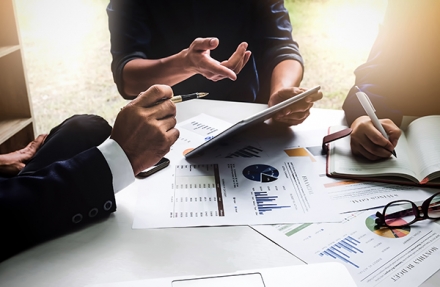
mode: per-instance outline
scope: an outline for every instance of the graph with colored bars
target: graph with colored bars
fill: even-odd
[[[221,189],[219,169],[218,164],[199,164],[197,165],[176,165],[175,171],[174,188],[174,193],[171,199],[172,207],[171,218],[194,217],[210,217],[225,216],[224,204]]]
[[[265,212],[268,212],[284,208],[289,208],[292,206],[288,206],[278,205],[275,200],[279,199],[277,195],[269,195],[268,192],[264,191],[255,191],[254,193],[256,205],[257,205],[258,213],[263,216]]]
[[[243,157],[247,158],[254,157],[260,157],[260,153],[264,151],[263,150],[259,148],[252,146],[249,145],[230,154],[225,157],[228,158],[232,158]]]
[[[326,256],[330,257],[334,259],[339,259],[346,263],[350,264],[356,268],[360,267],[352,261],[352,257],[356,254],[361,254],[364,252],[356,246],[360,245],[360,241],[359,241],[350,236],[347,237],[318,254],[322,257]]]

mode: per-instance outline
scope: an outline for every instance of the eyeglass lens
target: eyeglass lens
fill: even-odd
[[[390,204],[386,209],[384,214],[385,224],[391,227],[396,226],[402,226],[413,222],[416,220],[418,211],[416,207],[410,201],[402,200]],[[440,219],[440,193],[439,195],[434,196],[429,203],[427,213],[427,217],[433,219]]]
[[[392,203],[386,208],[384,216],[385,221],[386,225],[391,227],[396,226],[400,226],[408,224],[412,222],[416,219],[417,211],[413,209],[412,203],[408,201],[397,201]]]
[[[440,194],[439,194],[435,196],[431,201],[428,208],[427,214],[429,218],[434,218],[432,219],[440,218]]]

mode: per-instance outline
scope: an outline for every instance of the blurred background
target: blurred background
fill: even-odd
[[[16,0],[16,5],[27,73],[37,133],[47,133],[53,127],[71,115],[78,113],[91,113],[100,115],[112,124],[120,108],[127,103],[118,93],[111,74],[110,36],[108,30],[106,9],[109,0]],[[302,83],[303,88],[320,84],[325,97],[314,106],[319,108],[340,109],[347,92],[354,82],[353,70],[365,61],[376,36],[387,5],[387,0],[285,0],[285,6],[289,11],[293,29],[293,38],[298,42],[305,61],[305,77]]]

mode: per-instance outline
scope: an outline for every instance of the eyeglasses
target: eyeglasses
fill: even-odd
[[[390,228],[403,227],[408,226],[418,221],[429,219],[434,219],[432,220],[440,219],[440,191],[427,199],[418,207],[414,202],[407,200],[399,200],[388,203],[384,208],[383,213],[377,212],[375,221],[377,229],[384,226]]]

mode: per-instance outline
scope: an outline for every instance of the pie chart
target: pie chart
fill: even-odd
[[[377,229],[375,228],[376,222],[375,224],[376,215],[372,215],[368,217],[367,218],[365,222],[365,223],[368,229],[373,232],[380,236],[388,238],[400,238],[404,237],[410,233],[410,228],[408,225],[407,227],[391,228],[381,227],[383,228]],[[406,223],[402,218],[402,224]]]
[[[276,181],[279,175],[279,171],[275,168],[271,166],[263,164],[254,164],[256,165],[251,165],[244,168],[242,173],[247,179],[258,182],[271,182]]]

